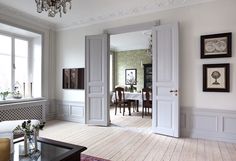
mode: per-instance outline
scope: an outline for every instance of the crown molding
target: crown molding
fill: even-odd
[[[134,7],[127,8],[114,10],[106,13],[104,14],[97,14],[96,16],[80,17],[76,16],[72,17],[72,20],[63,23],[63,19],[55,23],[49,21],[35,16],[30,15],[26,13],[10,7],[2,4],[0,4],[0,20],[4,20],[6,21],[7,19],[12,21],[16,20],[18,22],[31,24],[38,27],[46,29],[50,29],[54,31],[60,31],[78,28],[100,23],[112,21],[126,18],[131,17],[154,13],[167,10],[183,7],[214,1],[217,1],[215,0],[145,0],[145,2],[141,4],[135,4]]]
[[[182,7],[185,7],[198,4],[205,3],[213,1],[217,1],[215,0],[160,0],[148,0],[146,4],[138,7],[135,7],[127,9],[120,10],[101,15],[95,16],[97,17],[92,17],[76,18],[73,22],[65,24],[57,25],[57,29],[55,30],[59,31],[73,29],[80,27],[84,27],[87,26],[104,22],[117,20],[119,19],[137,16],[147,14],[163,11]]]
[[[29,26],[26,24],[30,24],[32,26],[36,26],[38,28],[45,29],[50,30],[48,29],[55,30],[57,29],[56,24],[51,23],[45,20],[39,19],[41,18],[35,17],[33,16],[15,9],[5,5],[1,4],[0,7],[0,20],[5,22],[9,22],[11,24],[22,24],[26,26]]]

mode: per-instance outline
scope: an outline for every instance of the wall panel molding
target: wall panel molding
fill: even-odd
[[[181,134],[182,137],[187,137],[198,138],[216,140],[223,141],[232,142],[236,143],[236,111],[224,110],[211,109],[193,108],[188,108],[184,107],[186,108],[181,108],[180,118]]]
[[[45,113],[46,116],[46,120],[48,120],[46,121],[53,120],[56,118],[56,108],[55,101],[56,103],[55,99],[48,99],[46,103],[45,107],[46,115]]]
[[[82,123],[85,123],[85,103],[83,102],[67,101],[57,100],[55,101],[56,107],[56,118],[60,120],[70,121]]]

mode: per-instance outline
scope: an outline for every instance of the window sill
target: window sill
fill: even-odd
[[[4,100],[0,100],[0,105],[8,104],[17,103],[28,102],[32,101],[45,100],[45,98],[43,97],[39,97],[35,98],[25,98],[17,99],[11,98]]]

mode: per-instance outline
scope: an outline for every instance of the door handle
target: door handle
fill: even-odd
[[[175,93],[175,96],[178,96],[178,90],[170,90],[170,93]]]

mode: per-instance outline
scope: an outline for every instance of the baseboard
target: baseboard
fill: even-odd
[[[57,118],[57,120],[69,121],[74,122],[80,123],[84,124],[85,122],[84,118],[72,118],[60,116],[55,117]]]
[[[46,120],[48,121],[56,119],[56,113],[50,113],[46,115]]]
[[[232,142],[236,143],[236,111],[222,110],[212,109],[190,108],[181,108],[180,120],[181,132],[181,136],[184,137],[200,138],[205,139],[216,140],[221,141]]]

